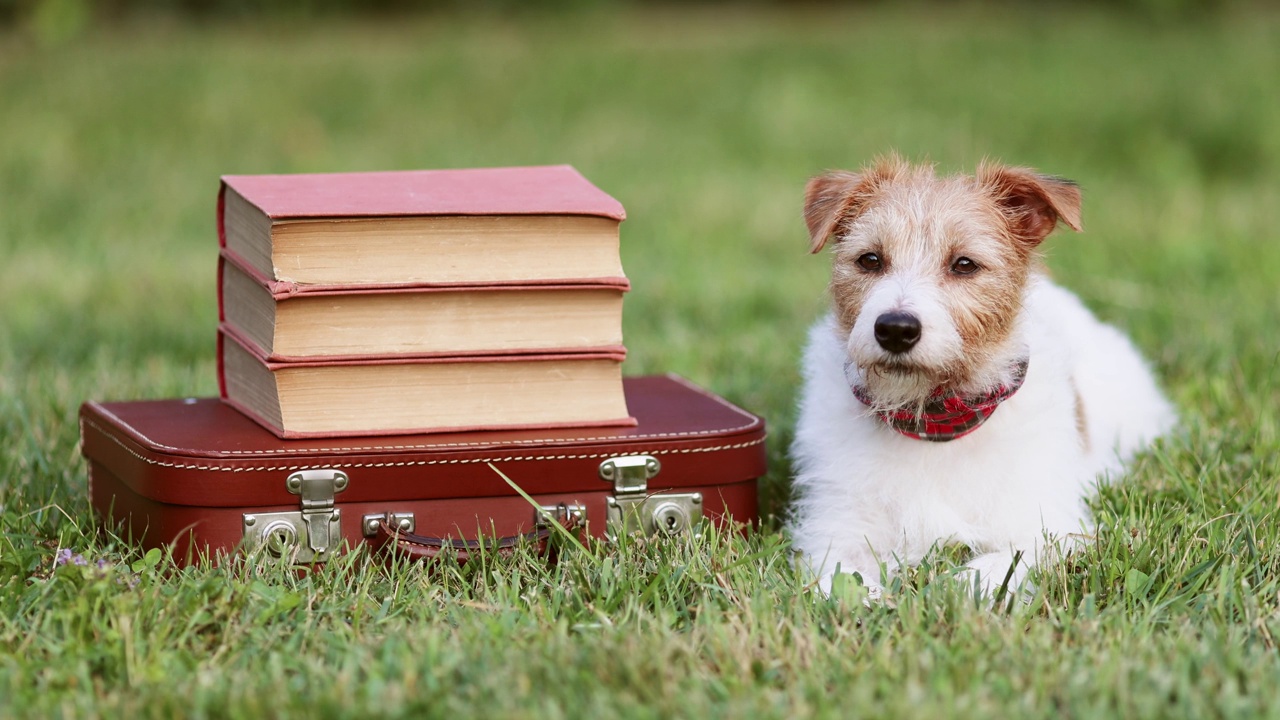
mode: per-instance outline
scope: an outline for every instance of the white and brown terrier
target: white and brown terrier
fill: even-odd
[[[830,172],[808,182],[804,211],[814,253],[833,242],[832,312],[812,327],[803,363],[804,383],[793,450],[797,496],[790,523],[794,541],[826,591],[835,572],[858,573],[876,597],[883,574],[920,561],[933,547],[958,542],[973,550],[970,567],[990,593],[1012,572],[1012,587],[1021,583],[1030,565],[1059,539],[1088,530],[1086,495],[1141,447],[1173,426],[1177,418],[1136,349],[1121,332],[1096,320],[1074,295],[1049,281],[1036,249],[1060,221],[1079,232],[1081,195],[1074,183],[1020,168],[984,163],[973,176],[938,177],[931,166],[911,165],[892,155],[858,172]]]

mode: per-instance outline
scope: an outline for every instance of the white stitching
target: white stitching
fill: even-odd
[[[362,468],[462,464],[473,464],[493,462],[536,461],[578,459],[592,459],[618,456],[619,452],[612,452],[572,455],[540,456],[513,456],[494,458],[450,459],[370,463],[325,463],[310,465],[276,466],[258,467],[206,465],[164,462],[144,456],[127,445],[120,439],[89,419],[82,419],[82,425],[89,425],[136,458],[148,464],[177,469],[231,472],[259,471],[266,472],[291,472],[300,470],[334,468]],[[635,450],[627,454],[661,455],[702,453],[745,448],[765,443],[765,437],[741,443],[711,447],[662,450]]]
[[[446,443],[399,445],[359,445],[336,447],[308,448],[281,448],[273,450],[222,450],[219,454],[229,456],[241,456],[287,454],[309,454],[331,452],[351,453],[367,451],[388,451],[437,449],[488,446],[516,446],[589,442],[603,440],[646,440],[713,435],[737,432],[757,424],[757,418],[744,410],[674,374],[667,374],[666,377],[749,419],[747,423],[735,427],[712,430],[629,435],[624,438],[617,436],[602,436],[575,438],[551,438],[494,442]],[[181,453],[184,449],[162,444],[130,427],[142,440],[158,449]],[[109,416],[123,426],[128,424],[101,405],[96,408],[105,416]]]

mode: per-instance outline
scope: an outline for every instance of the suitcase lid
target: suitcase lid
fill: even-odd
[[[514,491],[487,465],[492,462],[530,494],[600,490],[604,487],[595,469],[606,458],[629,455],[654,455],[664,465],[656,485],[666,488],[738,482],[759,477],[765,472],[764,420],[674,375],[624,378],[627,405],[639,423],[633,427],[473,432],[325,439],[282,440],[215,397],[83,404],[80,413],[83,454],[143,496],[164,503],[218,507],[251,507],[298,502],[285,488],[285,477],[300,470],[332,468],[349,474],[351,482],[338,501],[373,501],[510,495]]]

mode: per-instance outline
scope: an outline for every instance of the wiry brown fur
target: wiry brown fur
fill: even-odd
[[[814,253],[834,237],[834,262],[830,288],[838,327],[846,337],[854,329],[870,291],[902,265],[933,280],[963,346],[963,353],[930,367],[911,367],[909,356],[862,368],[867,374],[918,373],[923,387],[943,385],[975,391],[1001,380],[983,372],[995,352],[1010,336],[1029,274],[1039,261],[1035,249],[1060,219],[1074,229],[1080,230],[1080,193],[1071,182],[985,161],[975,175],[937,176],[932,165],[911,165],[895,154],[877,160],[858,173],[835,171],[810,180],[805,192],[805,217]],[[951,265],[958,257],[970,257],[981,269],[970,276],[951,273]],[[877,253],[884,265],[879,272],[869,272],[857,264],[865,253]]]
[[[857,174],[844,171],[832,171],[811,179],[805,187],[804,215],[811,237],[810,253],[816,253],[821,250],[832,234],[838,234],[865,209],[868,204],[878,196],[886,185],[896,181],[911,170],[910,166],[895,153],[878,159]]]

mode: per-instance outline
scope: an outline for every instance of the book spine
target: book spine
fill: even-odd
[[[226,321],[224,302],[225,302],[223,287],[225,258],[220,254],[217,265],[216,286],[218,317],[219,323],[222,324]]]
[[[216,367],[219,396],[224,400],[228,397],[227,392],[224,361],[224,332],[217,332],[216,351]]]
[[[223,334],[220,330],[217,334],[216,349],[216,370],[220,398],[227,398],[224,367],[223,362]],[[223,289],[224,259],[220,253],[217,269],[216,287],[219,329],[225,324],[224,294]],[[222,196],[220,192],[219,199],[218,224],[220,237],[222,233]]]
[[[226,248],[226,237],[224,220],[225,212],[225,203],[226,183],[221,181],[217,198],[216,215],[216,222],[220,248]]]

